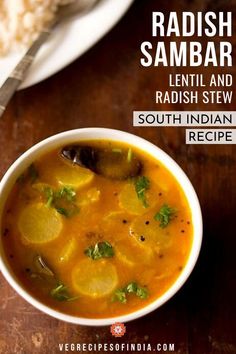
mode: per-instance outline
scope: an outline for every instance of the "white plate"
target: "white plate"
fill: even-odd
[[[26,79],[20,87],[20,89],[28,87],[37,83],[45,79],[54,74],[69,64],[80,56],[90,48],[104,36],[121,18],[134,0],[102,0],[95,8],[87,14],[82,17],[74,19],[62,24],[54,34],[50,37],[48,41],[41,49],[29,71]],[[14,53],[0,60],[0,86],[11,72],[18,61],[19,61],[23,53]]]

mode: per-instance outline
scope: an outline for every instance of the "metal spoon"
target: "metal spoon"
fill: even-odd
[[[6,108],[7,105],[14,93],[26,76],[27,72],[33,61],[37,53],[42,45],[48,38],[52,31],[56,28],[58,24],[72,16],[80,14],[81,15],[93,8],[99,0],[77,0],[67,5],[62,5],[59,7],[55,17],[52,22],[48,24],[47,28],[42,31],[23,57],[17,65],[13,71],[3,84],[0,89],[0,117],[1,117]]]

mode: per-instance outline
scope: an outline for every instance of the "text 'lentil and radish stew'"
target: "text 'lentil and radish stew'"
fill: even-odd
[[[191,212],[184,193],[173,175],[158,161],[146,153],[126,144],[110,141],[86,141],[49,152],[30,165],[23,175],[19,176],[10,195],[4,212],[2,233],[4,248],[9,264],[26,290],[45,304],[64,313],[89,318],[105,318],[130,313],[145,306],[162,295],[174,283],[187,261],[191,247],[193,230],[191,220]]]

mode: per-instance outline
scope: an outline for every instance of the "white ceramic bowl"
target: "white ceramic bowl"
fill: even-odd
[[[24,299],[41,311],[58,319],[76,324],[94,326],[103,326],[112,324],[116,322],[125,322],[136,319],[147,314],[161,306],[173,296],[182,286],[188,278],[194,267],[198,257],[202,240],[202,218],[200,206],[197,196],[191,183],[183,171],[172,158],[156,146],[141,138],[125,132],[116,130],[101,128],[85,128],[64,132],[51,137],[39,143],[28,150],[20,157],[16,161],[7,171],[0,184],[0,228],[1,230],[2,217],[4,206],[10,192],[17,178],[24,172],[26,168],[40,156],[52,149],[75,142],[84,140],[103,139],[125,142],[147,152],[165,165],[168,170],[173,174],[181,186],[186,196],[191,209],[192,214],[193,230],[194,230],[192,246],[188,260],[183,270],[173,285],[160,297],[143,308],[129,314],[115,317],[100,319],[91,319],[67,315],[52,309],[31,296],[20,284],[9,266],[3,250],[2,241],[0,241],[0,269],[8,282]]]

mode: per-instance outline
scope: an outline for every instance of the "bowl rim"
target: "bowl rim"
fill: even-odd
[[[200,204],[196,193],[192,184],[187,176],[180,166],[165,152],[157,146],[139,136],[124,131],[108,128],[91,127],[87,128],[81,128],[65,131],[49,137],[34,145],[20,156],[9,168],[3,177],[0,183],[0,201],[4,200],[0,205],[0,225],[2,218],[2,212],[7,198],[16,179],[25,169],[28,166],[35,160],[35,155],[39,156],[52,149],[68,143],[86,140],[102,140],[107,139],[115,141],[125,142],[134,146],[138,146],[139,150],[146,152],[163,164],[177,180],[183,191],[191,209],[193,228],[193,241],[188,259],[180,275],[166,292],[158,298],[142,308],[127,314],[114,317],[100,318],[90,318],[68,315],[57,310],[53,309],[36,299],[21,286],[13,272],[4,260],[4,253],[1,249],[0,260],[0,269],[4,277],[17,293],[37,309],[57,319],[67,322],[79,325],[94,326],[104,326],[119,322],[125,323],[139,318],[157,309],[165,303],[178,292],[190,275],[197,261],[201,249],[203,228],[202,216]],[[3,197],[5,193],[5,201]]]

